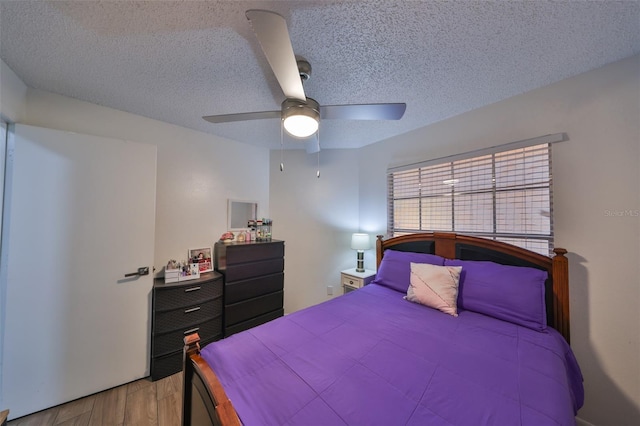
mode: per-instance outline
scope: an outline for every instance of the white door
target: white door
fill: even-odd
[[[156,146],[22,125],[17,125],[9,138],[4,232],[0,281],[6,290],[6,305],[2,368],[2,407],[10,408],[11,419],[147,376],[149,371],[150,311],[154,244],[155,208]],[[136,271],[140,267],[150,267],[150,275],[125,279],[124,274]]]

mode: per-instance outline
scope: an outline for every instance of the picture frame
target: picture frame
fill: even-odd
[[[197,263],[199,268],[199,272],[202,273],[213,271],[213,258],[212,256],[213,252],[212,247],[208,246],[208,247],[197,248],[188,250],[188,258],[190,263]]]

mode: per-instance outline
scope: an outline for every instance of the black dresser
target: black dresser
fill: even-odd
[[[215,267],[217,271],[224,275],[224,337],[228,336],[274,319],[283,316],[284,254],[284,242],[276,240],[268,241],[236,242],[227,243],[217,242],[215,246]]]
[[[222,337],[223,291],[223,277],[217,272],[203,273],[199,279],[173,283],[165,283],[163,278],[154,280],[152,303],[151,369],[151,377],[154,381],[176,373],[182,370],[183,356],[184,336],[197,331],[201,340],[201,347]]]

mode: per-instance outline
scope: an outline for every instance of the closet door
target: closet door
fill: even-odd
[[[12,419],[147,376],[149,372],[150,318],[155,222],[156,146],[22,125],[16,125],[9,137],[4,231],[0,280],[6,291],[5,333],[2,358],[2,406],[10,409]],[[149,267],[150,275],[125,278],[124,274],[137,271],[139,267]]]

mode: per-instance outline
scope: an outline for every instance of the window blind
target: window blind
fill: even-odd
[[[391,169],[388,173],[388,231],[391,236],[419,232],[450,231],[489,238],[506,242],[546,255],[551,254],[553,246],[551,151],[549,142],[477,155],[470,158],[456,158],[438,163],[430,162],[413,168]]]

